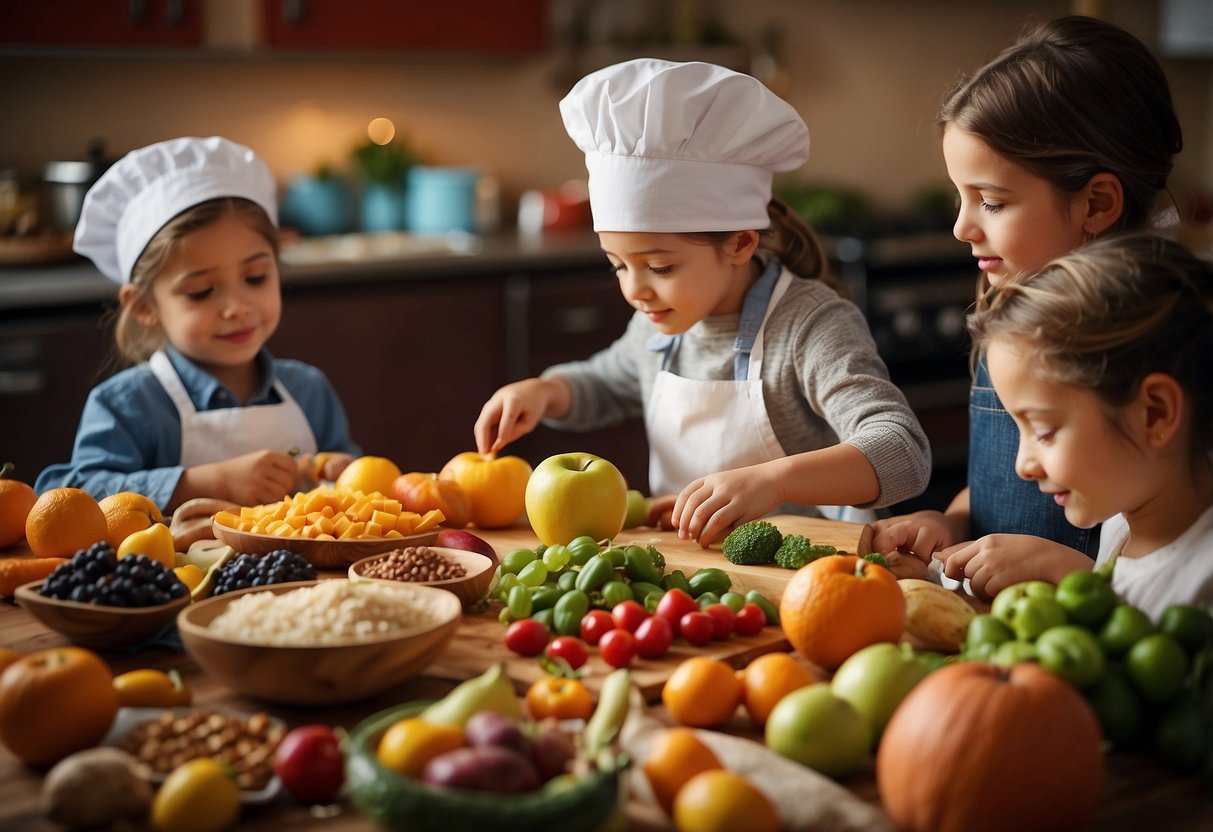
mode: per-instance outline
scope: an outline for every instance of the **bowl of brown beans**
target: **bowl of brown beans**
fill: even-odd
[[[350,580],[366,580],[392,583],[407,582],[445,589],[459,597],[464,609],[470,609],[479,603],[486,595],[493,578],[495,565],[492,561],[479,553],[450,548],[422,545],[395,549],[358,560],[349,567],[348,576]]]

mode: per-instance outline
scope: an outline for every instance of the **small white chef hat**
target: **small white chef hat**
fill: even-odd
[[[594,231],[701,232],[767,228],[773,174],[798,168],[808,160],[809,131],[797,112],[753,77],[702,62],[676,63],[646,57],[603,68],[582,78],[559,104],[566,130],[586,156]]]
[[[86,193],[74,239],[74,251],[91,259],[105,276],[121,285],[129,281],[134,265],[153,236],[176,215],[200,203],[221,197],[243,197],[263,207],[272,222],[277,223],[276,183],[270,171],[251,149],[216,135],[207,138],[183,137],[157,143],[132,151],[111,166]]]

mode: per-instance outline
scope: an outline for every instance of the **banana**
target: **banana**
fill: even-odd
[[[437,725],[449,725],[462,727],[473,714],[482,710],[494,710],[515,720],[519,717],[520,711],[513,685],[505,671],[505,663],[497,663],[480,675],[462,682],[442,699],[427,707],[420,715],[420,720]]]
[[[630,695],[633,686],[629,670],[625,668],[618,668],[607,675],[603,682],[596,707],[582,732],[586,755],[592,759],[615,739],[628,714]]]
[[[963,598],[952,591],[926,580],[906,578],[898,581],[906,601],[906,632],[925,649],[956,653],[963,645],[968,624],[975,614],[975,610]]]

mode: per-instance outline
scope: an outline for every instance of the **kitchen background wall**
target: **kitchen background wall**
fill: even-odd
[[[110,55],[98,50],[0,49],[0,165],[35,180],[47,160],[83,158],[89,139],[103,137],[111,157],[153,141],[184,134],[221,134],[254,147],[282,180],[325,164],[345,171],[352,148],[366,139],[366,125],[374,117],[390,117],[405,140],[430,164],[476,166],[500,179],[507,221],[524,189],[552,187],[584,174],[582,160],[563,131],[556,104],[571,82],[561,58],[568,20],[578,8],[591,12],[591,26],[608,27],[601,14],[622,14],[641,0],[551,0],[552,26],[547,50],[516,56],[408,53],[394,55],[346,53],[300,57],[262,50],[202,49],[167,53],[129,49]],[[753,0],[704,4],[742,44],[757,48],[767,32],[779,33],[774,48],[784,94],[805,118],[812,133],[812,158],[798,176],[805,181],[860,189],[882,212],[903,213],[923,186],[947,183],[932,116],[948,86],[1010,42],[1029,17],[1050,17],[1076,10],[1093,12],[1126,27],[1159,52],[1160,0],[1026,0],[1022,2],[975,0]],[[1184,201],[1197,192],[1213,192],[1213,60],[1164,59],[1187,138],[1174,179],[1176,195]],[[225,25],[209,27],[209,44],[247,39],[249,0],[207,0]],[[616,60],[662,49],[615,53]],[[712,59],[717,52],[671,54]]]

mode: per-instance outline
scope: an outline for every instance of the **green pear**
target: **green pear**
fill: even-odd
[[[480,675],[462,682],[442,699],[427,707],[418,717],[424,721],[433,724],[462,727],[473,714],[485,710],[491,710],[514,719],[519,719],[520,710],[513,686],[506,672],[504,663],[497,663]]]

